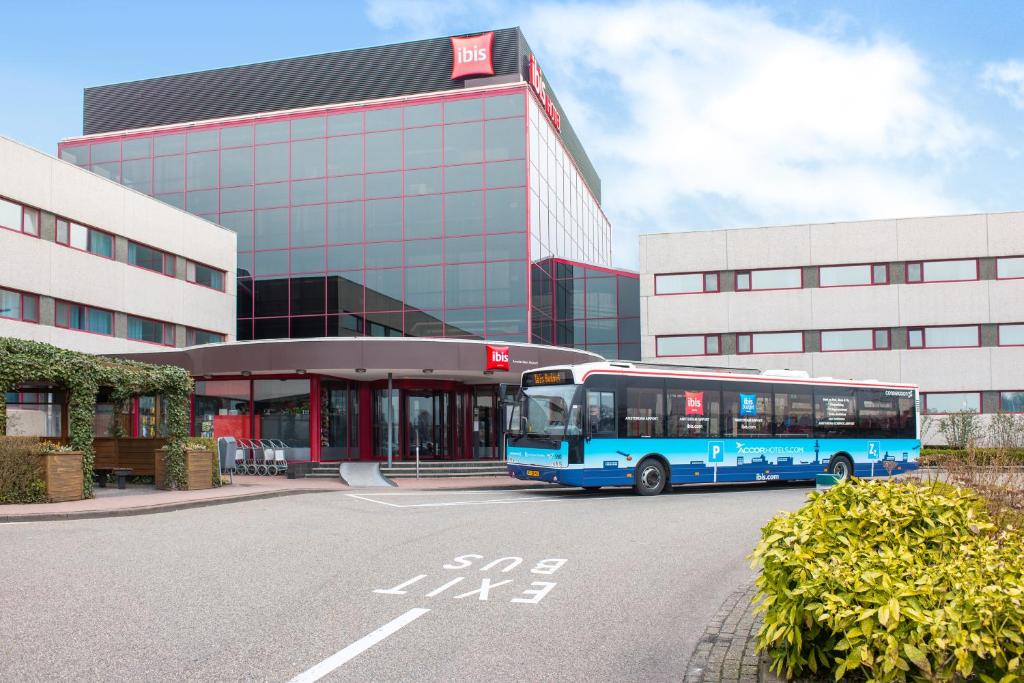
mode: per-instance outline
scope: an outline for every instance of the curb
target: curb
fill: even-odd
[[[420,488],[412,487],[404,487],[399,483],[397,487],[400,491],[403,489],[408,492],[444,492],[449,491],[453,492],[464,491],[489,490],[506,490],[510,491],[529,490],[555,490],[556,487],[549,485],[538,485],[510,486],[507,484],[489,484],[473,486],[447,487]],[[557,489],[568,490],[564,487],[558,486]]]
[[[337,491],[336,489],[302,489],[300,490],[280,490],[220,498],[207,499],[121,509],[58,513],[46,513],[23,515],[0,515],[0,524],[9,524],[31,522],[65,521],[114,517],[126,517],[161,513],[194,508],[207,507],[279,497],[315,493],[325,493]]]

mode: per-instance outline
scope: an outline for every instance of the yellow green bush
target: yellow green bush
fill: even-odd
[[[879,681],[971,679],[1006,682],[1024,679],[1024,535],[1014,529],[997,530],[975,493],[944,484],[855,480],[810,496],[810,501],[798,511],[778,516],[766,525],[752,559],[761,566],[757,611],[765,613],[756,644],[769,655],[773,671],[790,678],[829,675],[839,680],[847,676]]]
[[[13,503],[32,503],[45,502],[47,493],[39,455],[41,449],[37,439],[29,437],[0,436],[0,504]]]

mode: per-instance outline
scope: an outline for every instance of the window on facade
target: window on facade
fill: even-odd
[[[756,290],[787,289],[802,288],[802,273],[800,268],[786,269],[755,270],[749,272],[749,289]]]
[[[667,274],[655,276],[655,286],[656,294],[705,293],[715,292],[719,291],[718,278],[718,273],[691,273],[687,274]]]
[[[998,326],[998,342],[1000,346],[1020,346],[1024,345],[1024,324],[1002,324]]]
[[[130,264],[155,272],[174,276],[174,257],[161,251],[129,241],[127,259]]]
[[[865,264],[861,265],[837,266],[823,266],[819,268],[819,286],[825,287],[886,284],[888,280],[888,270],[885,264]]]
[[[133,316],[128,316],[128,332],[127,337],[130,339],[169,346],[173,346],[175,342],[175,325]]]
[[[114,331],[113,313],[109,311],[58,300],[56,304],[55,317],[55,324],[60,327],[111,336]]]
[[[0,198],[0,226],[12,230],[21,231],[22,221],[22,206],[17,204]]]
[[[930,414],[944,414],[960,412],[981,412],[981,396],[979,392],[944,392],[940,393],[929,393],[923,394],[924,412]]]
[[[1020,413],[1024,412],[1024,391],[1001,391],[999,396],[1000,404],[1000,411],[1005,412]]]
[[[719,383],[692,380],[668,379],[666,397],[668,406],[667,429],[667,437],[697,437],[704,438],[721,436],[721,395]]]
[[[889,330],[881,329],[876,330],[868,329],[859,330],[830,330],[821,332],[821,351],[847,351],[862,350],[889,349]]]
[[[114,243],[113,236],[63,219],[56,219],[56,241],[62,244],[108,258],[114,258]]]
[[[658,356],[682,356],[715,355],[720,354],[719,335],[680,335],[676,336],[659,337],[656,341],[656,351]]]
[[[997,269],[997,278],[1001,279],[1024,278],[1024,257],[1004,257],[996,259]]]
[[[188,261],[187,266],[187,280],[191,282],[215,289],[220,291],[224,290],[224,272],[192,261]]]
[[[738,291],[746,291],[751,289],[751,277],[750,272],[737,272],[735,275],[735,289]]]
[[[0,288],[0,317],[29,322],[39,322],[39,296]]]
[[[761,333],[741,334],[737,335],[737,353],[743,354],[750,353],[803,353],[803,332],[784,332],[782,333]]]
[[[188,328],[186,334],[186,342],[187,346],[192,346],[216,343],[221,343],[225,341],[225,336],[221,334],[193,328]]]
[[[723,384],[722,403],[724,434],[730,437],[749,437],[770,436],[772,432],[772,393],[770,387],[762,384],[746,384],[727,382]]]
[[[978,280],[978,264],[977,259],[965,259],[963,260],[908,262],[906,268],[906,279],[908,283]]]
[[[798,387],[791,387],[784,385],[775,385],[774,390],[774,431],[776,435],[809,435],[813,432],[814,420],[814,404],[811,390]]]
[[[976,347],[980,345],[979,326],[968,326],[932,327],[924,328],[924,347],[929,348],[966,347]]]

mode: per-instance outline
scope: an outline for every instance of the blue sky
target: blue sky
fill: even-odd
[[[604,181],[604,208],[614,226],[616,264],[637,267],[637,233],[979,211],[1024,210],[1024,42],[1024,2],[812,2],[740,3],[688,2],[415,2],[380,0],[367,2],[131,3],[19,3],[4,10],[8,30],[0,44],[1,134],[53,154],[60,138],[80,134],[82,90],[85,86],[520,24]]]

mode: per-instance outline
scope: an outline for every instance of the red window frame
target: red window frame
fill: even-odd
[[[0,200],[18,206],[21,210],[21,214],[18,226],[7,226],[0,223],[0,229],[21,233],[33,237],[40,238],[41,211],[37,208],[25,204],[7,197],[0,196]],[[36,216],[37,231],[34,233],[25,230],[26,216],[30,212],[34,212]]]
[[[214,331],[191,327],[186,327],[186,346],[196,346],[195,337],[196,333],[199,332],[216,335],[220,337],[220,342],[216,343],[222,343],[226,341],[226,335],[223,333],[219,333]],[[306,316],[309,317],[319,317],[317,316]]]
[[[690,357],[711,356],[722,355],[721,334],[680,334],[678,335],[660,335],[655,337],[655,347],[656,357]],[[659,343],[662,338],[676,338],[678,337],[703,337],[704,347],[704,352],[696,354],[661,354],[659,348]],[[713,338],[716,341],[718,350],[714,352],[708,352],[709,340]]]
[[[1024,275],[1014,276],[1003,276],[999,274],[999,270],[1000,262],[1007,259],[1020,259],[1024,260],[1024,256],[1003,256],[999,257],[996,257],[996,280],[1005,280],[1024,279]]]
[[[795,267],[766,268],[736,271],[734,275],[734,288],[736,292],[745,291],[777,291],[803,289],[805,284],[804,279],[803,267]],[[753,288],[753,274],[757,272],[788,271],[795,270],[799,272],[800,278],[800,282],[798,286],[788,287],[780,287],[758,288]],[[746,275],[748,279],[748,286],[744,288],[739,287],[739,279],[741,275]]]
[[[668,296],[719,293],[721,290],[721,282],[720,273],[716,271],[696,271],[694,272],[685,272],[661,273],[655,274],[654,280],[655,288],[655,296]],[[658,282],[659,278],[676,276],[679,275],[701,275],[701,290],[689,292],[658,292]],[[715,289],[708,289],[707,285],[709,277],[714,277]]]
[[[1024,344],[1003,344],[1002,339],[1002,327],[1010,325],[1018,326],[1016,325],[1024,326],[1024,323],[1001,323],[996,325],[997,335],[997,346],[1004,347],[1019,347],[1024,346]]]
[[[39,308],[40,304],[40,298],[38,294],[29,293],[6,287],[1,287],[2,290],[19,296],[19,313],[18,317],[0,315],[0,319],[11,320],[39,324],[40,314]],[[34,301],[35,317],[26,317],[25,312],[25,303],[26,299]]]
[[[978,397],[978,405],[979,407],[978,414],[982,414],[983,404],[982,391],[939,391],[937,392],[923,392],[920,394],[922,403],[922,414],[929,415],[947,415],[951,413],[936,412],[934,413],[928,410],[928,396],[938,394],[942,395],[955,394],[976,394]]]
[[[981,347],[981,324],[975,324],[973,325],[939,325],[908,327],[907,332],[907,348],[915,350],[920,349],[947,349],[970,348],[977,348]],[[928,344],[927,330],[937,328],[975,328],[977,332],[977,340],[975,344],[969,345],[945,346],[932,346]],[[912,346],[910,340],[910,334],[915,331],[921,331],[921,346]]]
[[[823,353],[839,353],[862,352],[889,350],[891,349],[891,333],[889,328],[843,328],[837,329],[819,330],[819,350]],[[824,349],[821,335],[827,332],[862,332],[869,331],[871,336],[871,346],[868,348],[844,349]],[[876,336],[880,332],[886,333],[886,346],[881,346],[877,344]],[[864,286],[862,285],[850,285],[853,286]]]
[[[59,328],[63,329],[106,337],[115,337],[116,314],[112,311],[108,309],[82,304],[68,300],[59,299],[55,301],[55,312],[54,325]],[[83,308],[83,316],[87,316],[91,311],[97,311],[109,314],[111,317],[111,329],[110,333],[97,332],[89,329],[81,329],[70,326],[70,306],[77,306]],[[68,306],[67,313],[62,320],[59,314],[59,309],[61,304]]]
[[[737,355],[773,355],[806,353],[806,339],[802,330],[780,330],[776,331],[737,333],[736,340],[736,351]],[[756,335],[769,335],[781,334],[799,334],[801,343],[799,351],[765,351],[759,352],[753,349],[753,337]],[[748,337],[750,351],[740,351],[740,337]]]
[[[164,250],[133,240],[128,240],[128,255],[132,246],[145,248],[158,253],[161,255],[161,270],[157,271],[131,262],[126,255],[126,264],[132,267],[173,278],[176,277],[176,256]]]
[[[905,280],[907,284],[927,284],[957,282],[965,282],[976,281],[980,279],[980,262],[978,257],[972,258],[933,259],[925,260],[907,261],[905,265]],[[972,261],[973,259],[975,266],[975,274],[973,278],[946,280],[930,280],[926,279],[924,270],[925,264],[958,261]],[[916,265],[920,267],[920,279],[911,280],[909,276],[909,270],[911,265]]]
[[[95,256],[109,260],[116,260],[117,252],[117,243],[116,236],[112,233],[97,229],[82,223],[77,222],[60,216],[56,216],[55,229],[55,243],[56,243],[79,252],[91,254]],[[107,256],[103,254],[91,251],[88,247],[91,242],[91,237],[93,232],[108,236],[111,240],[111,255]],[[87,246],[85,250],[71,244],[70,235],[72,225],[77,225],[87,230]],[[59,224],[63,221],[67,226],[67,240],[63,242],[60,238]]]
[[[999,398],[999,412],[1004,413],[1022,414],[1024,411],[1009,411],[1005,409],[1004,405],[1003,394],[1010,393],[1020,393],[1024,392],[1024,390],[998,390]]]
[[[874,262],[873,263],[836,264],[822,265],[818,266],[818,288],[830,288],[853,287],[874,286],[889,285],[891,280],[890,276],[889,263]],[[831,268],[856,267],[854,266],[867,266],[869,269],[869,282],[865,283],[853,284],[825,285],[821,284],[821,273],[822,269]],[[875,279],[875,270],[878,266],[884,268],[885,275],[885,279],[881,281]]]
[[[176,324],[149,318],[144,316],[132,315],[128,315],[127,317],[130,328],[130,322],[132,318],[158,324],[162,326],[161,332],[162,342],[155,342],[143,339],[139,339],[131,337],[126,338],[133,341],[167,347],[176,347]],[[170,341],[168,343],[168,329],[170,333],[169,337]]]
[[[227,277],[226,271],[208,265],[191,259],[186,259],[186,281],[195,285],[222,292],[226,291]],[[212,287],[196,281],[194,268],[197,266],[203,267],[219,273],[221,276],[221,287]]]

